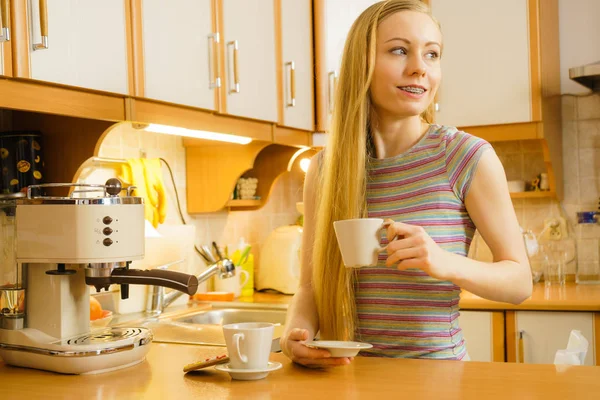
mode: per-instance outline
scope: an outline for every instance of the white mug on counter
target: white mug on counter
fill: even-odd
[[[230,364],[233,369],[252,369],[263,370],[268,367],[270,353],[274,330],[274,325],[271,323],[239,323],[223,325],[223,332],[230,360]]]
[[[221,279],[215,276],[214,283],[214,287],[215,291],[220,292],[230,292],[234,293],[234,297],[236,298],[241,296],[242,289],[244,285],[248,282],[249,277],[249,273],[238,266],[236,266],[235,271],[235,276],[229,278]]]
[[[376,266],[378,262],[378,256],[385,248],[380,246],[381,233],[387,226],[382,218],[359,218],[336,221],[334,223],[334,227],[337,239],[342,256],[343,262],[346,267],[351,268],[370,266]]]

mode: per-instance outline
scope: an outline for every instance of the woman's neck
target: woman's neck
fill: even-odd
[[[382,159],[396,156],[405,152],[418,142],[428,129],[429,125],[421,120],[419,116],[400,118],[382,115],[379,112],[378,115],[373,115],[371,132],[376,153],[376,157]]]

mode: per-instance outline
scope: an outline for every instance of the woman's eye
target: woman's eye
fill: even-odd
[[[403,55],[407,53],[405,48],[395,48],[391,50],[391,53],[398,55]]]
[[[439,54],[435,51],[431,51],[426,54],[427,57],[431,59],[435,59],[439,58]]]

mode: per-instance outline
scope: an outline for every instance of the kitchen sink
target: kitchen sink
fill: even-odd
[[[198,324],[226,325],[228,324],[250,322],[266,322],[285,325],[286,310],[254,309],[224,308],[222,309],[213,309],[199,312],[193,315],[189,315],[179,318],[172,319],[173,321],[181,323]]]
[[[141,325],[153,330],[154,342],[187,344],[224,347],[225,343],[223,335],[222,326],[227,324],[249,322],[267,322],[275,324],[273,338],[279,338],[283,332],[287,309],[285,305],[258,304],[213,303],[209,309],[199,309],[191,312],[187,310],[179,315],[175,314],[164,318],[152,319]]]

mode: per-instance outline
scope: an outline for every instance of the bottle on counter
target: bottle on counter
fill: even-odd
[[[579,284],[600,284],[600,226],[597,221],[600,217],[600,212],[591,211],[586,212],[578,212],[577,215],[578,222],[577,227],[577,245],[578,253],[577,258],[576,281]]]

